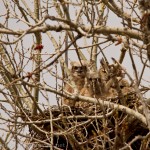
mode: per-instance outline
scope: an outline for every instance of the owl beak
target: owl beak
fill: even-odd
[[[82,71],[82,67],[78,67],[78,70],[77,68],[76,72],[81,73]]]
[[[82,75],[83,71],[82,67],[78,67],[75,71],[79,76]]]

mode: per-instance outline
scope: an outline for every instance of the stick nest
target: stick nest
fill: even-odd
[[[36,125],[41,131],[38,130],[34,127],[30,125],[29,128],[30,134],[32,138],[31,143],[34,143],[33,149],[48,150],[53,147],[53,149],[74,150],[78,149],[85,150],[89,150],[114,149],[125,148],[125,150],[130,148],[137,150],[141,147],[148,148],[148,140],[142,138],[147,135],[148,131],[147,127],[138,120],[132,116],[130,116],[125,113],[118,110],[113,110],[109,108],[103,107],[99,105],[89,105],[89,107],[83,108],[75,108],[67,106],[63,106],[59,107],[57,106],[53,106],[48,109],[43,111],[44,116],[40,114],[37,116],[33,116],[31,117],[33,121],[40,121]],[[132,104],[128,106],[133,108],[134,104],[137,101],[133,101]]]

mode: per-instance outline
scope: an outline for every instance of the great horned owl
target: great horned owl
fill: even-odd
[[[109,78],[109,73],[108,72],[105,68],[101,67],[99,70],[99,74],[100,78],[104,81],[108,81],[110,77]]]
[[[102,94],[100,77],[98,72],[94,71],[90,72],[88,72],[85,79],[85,84],[84,86],[81,90],[80,95],[88,97],[96,98],[100,98],[101,94]],[[76,106],[84,108],[88,107],[91,105],[87,102],[85,102],[79,101]]]
[[[85,83],[85,79],[87,72],[87,62],[85,61],[78,62],[74,61],[72,62],[71,63],[71,67],[70,72],[72,79],[75,84],[75,85],[77,89],[79,93],[80,91],[83,87]],[[74,93],[74,89],[71,85],[71,83],[70,81],[68,85],[67,82],[64,87],[64,90],[70,93]],[[63,104],[70,106],[75,106],[75,103],[77,102],[67,99],[63,99],[62,104],[65,105]]]
[[[81,91],[80,94],[85,96],[98,98],[102,93],[101,86],[101,80],[98,72],[88,72],[86,78],[85,86],[84,87]]]
[[[102,98],[102,99],[111,98],[109,97],[113,98],[117,96],[117,93],[115,89],[111,88],[112,87],[107,88],[107,81],[105,81],[103,77],[102,79],[98,71],[91,71],[93,72],[88,72],[86,78],[85,86],[83,88],[80,93],[82,95],[88,97],[97,98],[95,99]],[[79,105],[83,107],[85,107],[89,106],[89,104],[84,102],[79,102]]]
[[[112,98],[114,98],[118,96],[124,95],[127,91],[130,91],[130,87],[128,81],[125,79],[121,77],[115,77],[115,82],[112,81],[111,80],[114,80],[112,79],[111,79],[107,82],[109,82],[111,81],[111,84],[110,87],[108,96]],[[122,93],[121,95],[119,94]]]
[[[121,67],[120,67],[116,64],[112,64],[110,65],[105,61],[104,60],[103,58],[101,61],[101,68],[99,69],[99,73],[101,77],[104,81],[106,85],[105,88],[106,86],[107,92],[108,90],[110,91],[108,92],[107,93],[107,96],[111,97],[115,97],[118,96],[118,91],[116,90],[121,90],[122,93],[126,92],[126,90],[130,91],[130,87],[129,82],[125,79],[125,75]]]
[[[99,70],[99,74],[101,79],[105,81],[108,81],[110,77],[108,76],[110,75],[109,70],[109,66],[108,62],[107,62],[103,59],[100,61],[101,65],[101,66]]]
[[[100,77],[103,82],[105,88],[104,97],[109,98],[107,97],[111,98],[109,97],[113,98],[117,96],[117,91],[113,88],[114,82],[113,78],[112,78],[114,75],[113,68],[112,66],[107,63],[109,62],[106,62],[103,58],[100,63],[101,63],[101,66],[99,70]]]
[[[116,97],[117,96],[122,97],[122,99],[121,104],[126,105],[126,104],[130,106],[131,106],[131,105],[133,102],[133,100],[136,100],[136,95],[134,93],[135,89],[134,91],[134,88],[131,87],[127,79],[125,79],[125,77],[123,73],[122,72],[123,71],[118,71],[121,72],[117,74],[117,77],[114,78],[116,78],[116,82],[114,82],[111,86],[111,88],[115,89],[117,93]],[[131,94],[132,93],[134,94]]]

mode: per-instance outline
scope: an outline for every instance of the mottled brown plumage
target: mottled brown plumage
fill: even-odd
[[[101,77],[105,82],[106,86],[105,86],[107,90],[109,90],[109,92],[107,92],[107,97],[111,97],[113,98],[118,96],[125,95],[128,93],[129,93],[133,92],[133,88],[131,87],[130,86],[129,81],[125,79],[125,75],[121,67],[115,64],[112,64],[110,65],[102,59],[101,63],[101,67],[99,71],[99,73]]]
[[[85,83],[85,79],[87,71],[87,62],[83,61],[82,60],[80,64],[80,62],[74,62],[76,61],[72,62],[71,63],[71,67],[70,71],[72,79],[72,80],[74,83],[78,91],[78,93],[80,92],[83,87]],[[75,89],[72,85],[71,87],[71,82],[70,80],[68,85],[67,82],[64,87],[64,90],[70,93],[74,93],[75,91]],[[63,105],[74,106],[75,106],[75,104],[76,102],[72,100],[66,99],[64,98],[62,102]]]
[[[80,93],[82,95],[88,97],[96,98],[97,99],[102,98],[100,99],[113,98],[117,96],[117,91],[115,89],[111,88],[112,87],[107,88],[107,83],[104,78],[101,77],[99,73],[100,72],[94,71],[92,72],[88,72],[86,78],[85,86],[82,89]],[[83,107],[87,107],[91,105],[88,103],[79,101],[78,104],[78,106]]]
[[[98,98],[102,93],[101,84],[101,80],[99,75],[98,72],[89,72],[91,73],[87,73],[85,86],[84,87],[81,91],[81,95],[84,95],[85,96]],[[84,90],[84,94],[83,92]]]
[[[85,84],[80,93],[80,95],[88,97],[97,98],[97,99],[100,98],[101,94],[102,95],[101,87],[100,83],[101,85],[100,77],[98,72],[95,72],[91,71],[93,72],[88,72],[86,76]],[[85,102],[79,101],[76,106],[79,107],[85,108],[90,106],[91,104],[87,102]]]

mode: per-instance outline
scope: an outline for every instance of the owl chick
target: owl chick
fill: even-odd
[[[110,71],[109,67],[110,69],[108,62],[107,62],[102,58],[101,62],[100,60],[101,66],[99,70],[99,74],[101,79],[105,81],[107,81],[111,78],[110,77],[109,69]]]
[[[101,80],[98,72],[95,72],[91,71],[93,72],[88,72],[85,79],[85,84],[83,88],[81,90],[80,95],[88,97],[96,98],[100,98],[101,94],[102,94],[102,92],[100,84],[101,84],[100,81],[101,83],[100,79]],[[76,106],[79,107],[85,108],[90,106],[91,105],[87,102],[85,102],[79,101]]]
[[[114,97],[118,96],[117,90],[114,88],[113,89],[114,82],[113,77],[114,75],[112,66],[107,63],[109,62],[106,62],[103,58],[101,61],[101,66],[99,70],[99,74],[102,82],[103,84],[103,97],[106,98],[116,98]],[[104,90],[105,88],[105,92]]]
[[[75,84],[75,85],[77,89],[79,93],[80,91],[83,87],[85,83],[85,79],[87,72],[87,62],[83,61],[79,62],[74,61],[72,62],[71,63],[71,67],[70,72],[72,79],[72,80]],[[71,86],[71,82],[68,83],[70,84],[65,84],[64,89],[64,90],[70,93],[74,93],[75,92],[73,86]],[[75,103],[77,102],[67,99],[64,98],[62,102],[63,105],[74,106],[75,106]]]
[[[111,88],[107,88],[107,82],[102,78],[101,77],[98,71],[92,71],[94,72],[89,72],[87,73],[85,85],[81,91],[80,94],[81,95],[88,97],[96,98],[96,99],[100,98],[102,99],[111,98],[109,97],[113,98],[117,96],[117,91],[114,89],[110,87]],[[78,105],[81,107],[87,107],[91,105],[86,102],[80,102],[79,100]]]
[[[103,58],[101,61],[101,68],[99,69],[99,73],[101,77],[105,82],[107,91],[109,90],[110,91],[106,93],[109,93],[106,95],[110,97],[114,97],[118,96],[118,91],[122,92],[122,95],[126,90],[130,91],[130,86],[129,82],[125,79],[125,75],[121,67],[120,68],[117,64],[113,64],[109,65],[106,61],[105,62]]]
[[[107,70],[105,68],[101,67],[99,70],[99,74],[100,78],[104,81],[108,81],[110,79],[109,74]]]
[[[90,97],[97,98],[102,94],[101,84],[101,80],[98,72],[88,72],[86,78],[86,82],[84,87],[81,91],[80,94],[86,96]]]

